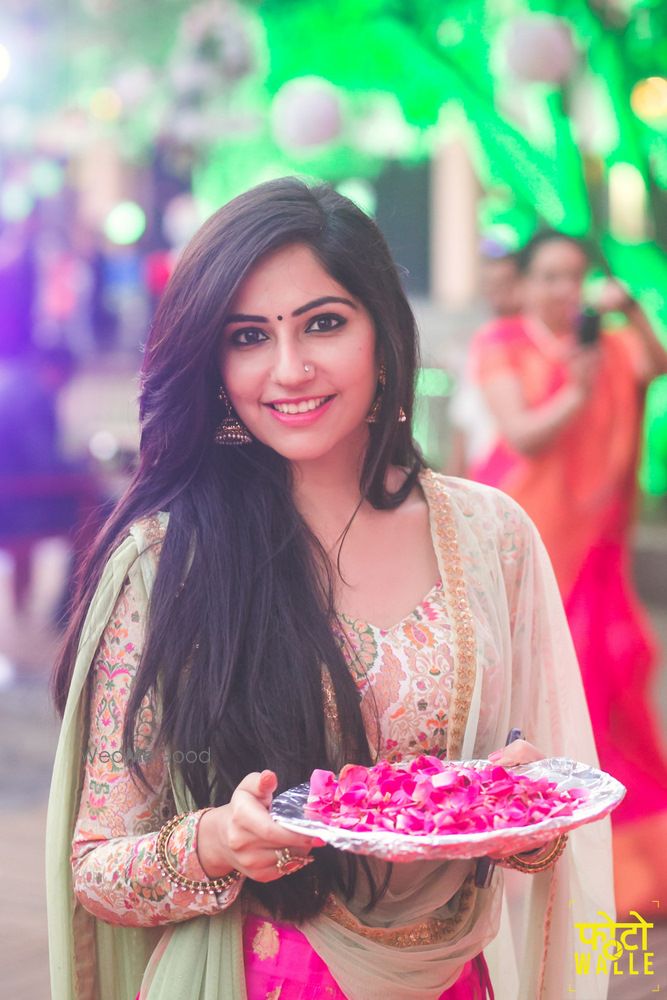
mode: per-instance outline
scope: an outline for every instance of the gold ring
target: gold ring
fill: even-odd
[[[275,849],[276,859],[276,866],[281,875],[289,875],[298,871],[310,863],[315,859],[311,856],[292,856],[289,848]]]

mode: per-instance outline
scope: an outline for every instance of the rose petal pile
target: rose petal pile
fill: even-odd
[[[587,794],[583,789],[574,788],[559,791],[556,784],[544,778],[534,779],[493,764],[479,769],[444,761],[432,756],[421,756],[405,764],[391,764],[383,760],[372,767],[345,765],[337,778],[331,771],[315,770],[311,777],[306,814],[327,824],[358,832],[384,831],[413,835],[469,834],[514,827],[524,827],[551,818],[570,815]]]

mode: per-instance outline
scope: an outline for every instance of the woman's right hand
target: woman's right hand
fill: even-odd
[[[209,810],[202,815],[199,824],[197,850],[200,862],[209,878],[217,878],[235,869],[247,877],[260,882],[270,882],[283,876],[277,865],[277,851],[288,847],[293,858],[306,857],[315,846],[322,846],[322,841],[285,830],[271,818],[269,810],[278,779],[273,771],[249,773],[236,788],[229,803]]]

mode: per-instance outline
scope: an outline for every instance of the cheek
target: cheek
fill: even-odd
[[[238,401],[251,399],[257,392],[260,381],[260,377],[257,364],[251,355],[245,355],[231,351],[223,352],[220,358],[220,369],[222,381],[232,402],[236,405]]]
[[[375,386],[379,366],[376,356],[376,339],[374,331],[371,330],[359,345],[356,360],[356,367],[360,380],[369,381]]]

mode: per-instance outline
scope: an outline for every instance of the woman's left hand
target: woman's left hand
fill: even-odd
[[[537,761],[545,758],[545,754],[532,744],[527,741],[522,739],[518,739],[499,750],[494,751],[488,755],[488,759],[495,765],[499,765],[505,767],[510,767]]]
[[[525,740],[519,739],[507,745],[500,750],[496,750],[488,755],[488,759],[495,765],[506,767],[511,767],[539,760],[545,759],[545,754],[532,744]],[[501,860],[514,852],[499,852],[489,856],[496,860]],[[553,843],[553,837],[547,837],[540,847]],[[530,850],[536,850],[537,845]]]

